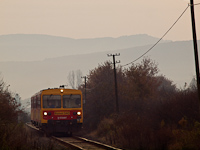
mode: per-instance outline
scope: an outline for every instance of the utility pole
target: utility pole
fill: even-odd
[[[190,0],[191,16],[192,25],[193,39],[194,52],[195,60],[196,71],[197,85],[198,92],[199,102],[200,100],[200,80],[199,71],[199,67],[198,52],[197,40],[196,33],[195,19],[194,10],[194,5],[193,0]]]
[[[80,77],[83,78],[84,78],[85,84],[85,94],[84,105],[86,102],[86,78],[88,77],[84,76]]]
[[[120,61],[115,61],[115,56],[120,56],[120,53],[116,54],[107,54],[108,58],[109,57],[113,56],[113,60],[114,70],[114,76],[115,90],[116,104],[116,111],[119,115],[119,111],[118,98],[118,88],[117,83],[116,70],[115,64],[118,63],[120,63]]]

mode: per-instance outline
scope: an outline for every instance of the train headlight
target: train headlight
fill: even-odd
[[[60,91],[62,94],[64,90],[62,89]]]
[[[81,115],[81,112],[79,111],[78,110],[77,115]]]
[[[48,115],[47,114],[47,112],[44,112],[44,116]]]

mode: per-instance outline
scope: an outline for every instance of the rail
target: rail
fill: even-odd
[[[51,138],[63,145],[67,147],[69,147],[76,150],[86,150],[90,149],[101,150],[121,150],[121,149],[110,146],[102,143],[91,140],[81,137],[74,136],[70,137],[59,137],[51,136]],[[36,127],[34,126],[30,123],[26,123],[27,126],[39,132],[43,133],[45,132],[43,132]]]

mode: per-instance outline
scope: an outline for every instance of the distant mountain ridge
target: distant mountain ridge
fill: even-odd
[[[154,43],[153,41],[157,42],[158,38],[151,38],[151,42],[142,43],[146,37],[148,39],[149,35],[140,35],[115,38],[83,39],[75,39],[46,36],[44,35],[40,36],[34,35],[29,37],[26,35],[27,40],[19,39],[17,34],[16,37],[4,36],[0,36],[0,53],[1,51],[0,60],[0,79],[3,78],[6,83],[10,85],[9,89],[20,94],[22,99],[29,98],[41,89],[58,87],[60,85],[67,85],[68,83],[67,77],[69,72],[73,70],[75,71],[79,69],[83,72],[83,75],[88,75],[91,70],[106,61],[112,61],[112,57],[107,57],[107,53],[120,53],[120,56],[116,57],[117,62],[120,59],[121,63],[116,65],[124,65],[131,62],[139,57],[147,51]],[[148,53],[146,55],[157,63],[161,74],[172,80],[179,87],[185,83],[185,82],[189,84],[193,77],[195,77],[195,67],[194,58],[193,41],[178,41],[172,42],[168,41],[164,41],[157,45]],[[65,53],[61,48],[57,49],[61,43],[65,43],[70,41],[76,43],[71,47],[75,49]],[[7,61],[1,61],[8,56],[11,60],[11,55],[19,60]],[[77,52],[78,48],[85,50],[84,53],[75,54],[74,51]],[[131,41],[131,38],[135,38],[140,37],[137,44],[134,44],[135,41]],[[13,48],[9,52],[5,51],[7,47],[9,51],[9,42]],[[57,45],[51,42],[57,40]],[[114,47],[121,42],[121,46]],[[141,59],[133,63],[138,63],[143,59]],[[28,62],[23,58],[27,57]],[[34,43],[33,39],[37,39]],[[198,41],[198,45],[200,45],[200,41]],[[22,54],[24,50],[26,54]],[[40,44],[40,47],[36,44]],[[86,49],[90,49],[87,52]],[[97,51],[93,51],[94,48]],[[131,66],[129,65],[123,68]],[[79,43],[77,47],[75,46]]]
[[[159,40],[157,38],[144,34],[127,36],[123,36],[116,38],[107,37],[103,38],[80,39],[75,39],[64,37],[52,36],[48,35],[28,34],[14,34],[12,35],[0,35],[0,50],[1,54],[0,57],[0,61],[34,61],[43,60],[46,58],[50,58],[71,55],[84,54],[97,52],[110,51],[118,49],[122,49],[153,44]],[[170,42],[162,40],[161,42]]]

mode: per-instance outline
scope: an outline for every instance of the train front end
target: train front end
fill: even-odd
[[[66,133],[70,135],[74,132],[78,130],[82,127],[83,119],[83,111],[82,94],[80,90],[66,89],[49,89],[47,90],[43,90],[41,93],[41,109],[40,114],[41,118],[40,122],[40,126],[42,130],[49,134],[56,133]]]

